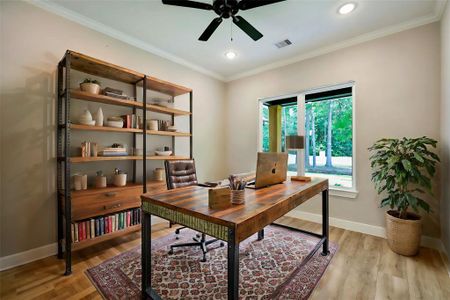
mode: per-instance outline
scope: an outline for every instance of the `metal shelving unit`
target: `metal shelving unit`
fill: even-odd
[[[167,136],[172,138],[172,149],[175,150],[175,137],[189,137],[190,148],[188,156],[192,159],[193,147],[193,93],[191,89],[174,84],[131,70],[72,51],[67,50],[64,56],[57,66],[57,109],[56,113],[57,127],[57,198],[58,220],[58,258],[65,258],[66,267],[65,275],[71,274],[71,252],[139,229],[140,225],[135,225],[120,233],[118,231],[88,240],[85,244],[78,243],[74,246],[71,237],[72,209],[71,172],[71,164],[76,163],[84,163],[96,161],[130,160],[133,165],[132,179],[134,187],[137,183],[136,172],[137,160],[142,160],[142,192],[146,194],[148,188],[152,189],[152,184],[147,181],[147,160],[183,159],[188,157],[177,156],[162,157],[154,156],[147,156],[147,138],[153,135]],[[143,149],[143,156],[101,157],[70,157],[71,135],[74,130],[82,132],[88,130],[96,131],[105,134],[112,132],[121,132],[133,135],[133,148],[136,148],[137,139],[142,137]],[[75,99],[128,107],[130,107],[135,115],[137,111],[142,109],[143,129],[136,129],[114,128],[78,125],[70,123],[70,115],[71,101]],[[71,75],[71,70],[77,70],[85,73],[134,85],[135,100],[124,100],[106,96],[92,94],[70,89]],[[189,116],[189,133],[154,131],[146,130],[147,112],[156,112],[171,115],[172,125],[176,116]],[[147,90],[156,91],[171,96],[173,101],[177,95],[189,94],[189,112],[177,109],[148,104]],[[138,101],[136,96],[138,88],[142,88],[143,92],[142,102]]]

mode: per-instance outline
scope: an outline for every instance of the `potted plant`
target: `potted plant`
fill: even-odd
[[[94,79],[86,78],[80,83],[80,89],[83,91],[94,94],[99,94],[100,92],[100,82]]]
[[[419,138],[381,139],[368,149],[372,152],[370,159],[373,171],[372,178],[379,194],[385,193],[386,197],[381,200],[381,207],[389,206],[391,210],[387,211],[385,215],[386,221],[386,232],[388,244],[393,251],[399,254],[409,256],[417,254],[420,244],[422,225],[421,217],[417,214],[420,209],[430,213],[430,206],[421,196],[428,193],[432,196],[432,185],[431,180],[435,173],[436,165],[440,158],[434,153],[429,151],[429,147],[436,148],[437,141],[426,137]],[[409,211],[411,207],[416,213]]]

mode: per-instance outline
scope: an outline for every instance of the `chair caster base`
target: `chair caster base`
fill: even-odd
[[[224,245],[224,242],[220,242],[220,247],[224,247],[225,243]]]
[[[322,257],[323,256],[328,256],[330,253],[330,251],[326,251],[328,252],[322,252],[320,253]]]

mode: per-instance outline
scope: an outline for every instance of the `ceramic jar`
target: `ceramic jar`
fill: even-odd
[[[127,181],[127,174],[123,173],[121,174],[115,174],[113,177],[113,182],[114,186],[121,187],[121,186],[125,186]]]

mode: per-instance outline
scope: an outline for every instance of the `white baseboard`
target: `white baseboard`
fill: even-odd
[[[22,252],[2,257],[0,257],[0,271],[3,271],[9,269],[32,262],[38,260],[57,254],[57,243],[53,243],[51,244],[32,249]],[[162,224],[167,221],[160,218],[152,219],[152,226]]]
[[[348,230],[362,233],[384,238],[386,238],[386,232],[384,227],[371,225],[337,218],[330,217],[330,225],[336,227]],[[294,210],[285,215],[292,217],[297,218],[308,221],[318,223],[322,223],[322,215],[312,213]],[[437,250],[446,254],[442,241],[440,239],[428,236],[422,236],[421,242],[421,246]]]
[[[2,271],[41,259],[57,254],[57,243],[53,243],[48,245],[43,246],[7,256],[0,257],[0,271]],[[330,217],[330,225],[336,227],[348,230],[362,233],[384,238],[386,237],[385,228],[377,226]],[[422,246],[438,250],[448,257],[442,242],[440,239],[427,236],[423,236],[421,243]],[[286,216],[297,218],[317,223],[321,223],[322,217],[318,214],[311,213],[294,210],[287,214]],[[158,218],[159,219],[153,219],[152,226],[166,222],[162,219]],[[450,277],[450,265],[447,265],[448,271]]]
[[[22,252],[2,257],[0,257],[0,271],[2,271],[31,262],[57,254],[57,243],[53,243],[51,244],[32,249]]]

